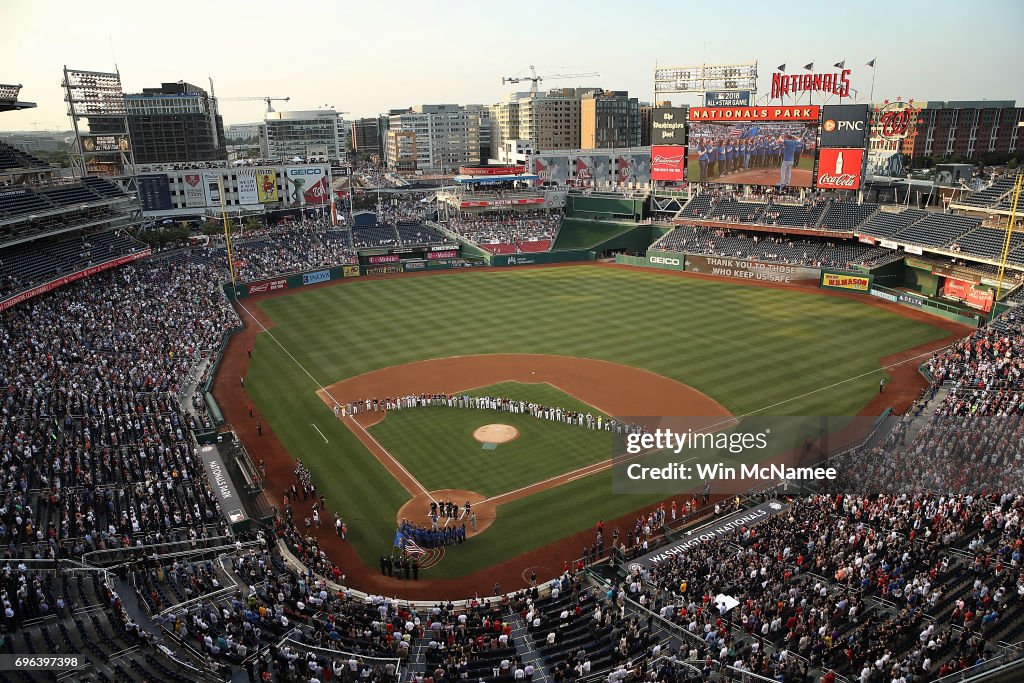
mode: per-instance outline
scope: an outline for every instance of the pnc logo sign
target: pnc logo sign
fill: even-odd
[[[844,120],[837,121],[830,119],[823,122],[823,130],[827,132],[840,131],[865,131],[865,125],[863,120],[854,121]]]

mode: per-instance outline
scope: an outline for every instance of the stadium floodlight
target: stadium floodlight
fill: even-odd
[[[677,67],[656,67],[654,73],[655,93],[703,93],[709,91],[747,91],[756,92],[757,82],[757,61],[751,63],[683,66]]]

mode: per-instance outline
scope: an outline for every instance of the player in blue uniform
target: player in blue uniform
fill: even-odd
[[[791,172],[794,165],[794,160],[800,143],[794,136],[786,134],[778,140],[780,144],[782,157],[780,177],[778,187],[789,187],[791,184]]]

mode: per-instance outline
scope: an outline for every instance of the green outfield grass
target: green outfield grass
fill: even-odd
[[[611,453],[611,434],[536,418],[526,415],[484,410],[441,407],[424,407],[389,412],[385,420],[370,428],[370,432],[385,449],[399,460],[429,491],[447,488],[471,490],[492,497],[609,458]],[[493,396],[534,402],[570,410],[600,414],[595,409],[546,384],[527,384],[507,382],[466,392],[478,396]],[[490,423],[508,424],[519,430],[519,438],[486,451],[473,437],[474,429]]]
[[[468,354],[535,353],[588,357],[647,369],[695,387],[737,414],[761,411],[782,415],[853,415],[877,393],[880,357],[945,336],[942,330],[853,300],[707,280],[582,265],[572,267],[460,273],[345,283],[268,300],[259,304],[274,322],[273,335],[288,353],[264,332],[256,341],[246,386],[263,415],[292,455],[309,464],[318,487],[327,492],[327,509],[339,511],[349,524],[351,541],[361,556],[371,564],[391,546],[397,510],[409,496],[315,394],[316,388],[368,371],[424,359]],[[501,507],[494,528],[448,556],[434,572],[455,577],[518,554],[656,500],[658,496],[612,495],[607,472]]]

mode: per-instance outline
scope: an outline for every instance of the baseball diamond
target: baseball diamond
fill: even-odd
[[[243,315],[256,316],[269,330],[256,338],[246,388],[284,448],[301,455],[328,493],[328,508],[349,521],[349,542],[344,545],[369,565],[389,545],[395,518],[411,499],[449,488],[480,491],[491,504],[489,531],[447,549],[443,559],[423,573],[431,584],[458,581],[580,532],[595,518],[615,519],[659,498],[655,495],[608,495],[608,449],[599,445],[574,454],[573,441],[603,435],[553,423],[543,439],[530,435],[529,416],[506,415],[494,420],[489,412],[431,407],[385,411],[385,401],[408,395],[478,393],[574,409],[581,404],[596,415],[728,415],[768,409],[777,414],[857,414],[878,393],[875,375],[849,380],[879,367],[879,359],[927,348],[948,338],[946,329],[848,298],[806,291],[763,288],[607,266],[568,266],[360,281],[244,302]],[[477,427],[501,421],[519,428],[520,438],[484,452],[471,434]],[[363,403],[360,414],[333,416],[331,405]],[[328,442],[297,420],[298,413],[312,416]],[[373,497],[348,495],[355,490],[374,491]],[[799,358],[789,352],[795,343],[802,347]],[[558,502],[573,503],[557,514]]]

